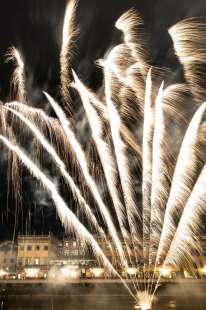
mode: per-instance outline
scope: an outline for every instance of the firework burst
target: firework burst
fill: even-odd
[[[90,168],[92,159],[88,157],[72,125],[69,117],[60,105],[49,94],[44,93],[48,101],[56,114],[57,118],[48,117],[44,111],[26,105],[26,91],[23,58],[15,48],[11,49],[9,59],[15,62],[16,67],[12,83],[15,87],[17,101],[8,103],[1,108],[1,118],[2,130],[0,139],[15,157],[15,167],[18,167],[17,158],[42,185],[52,198],[60,219],[66,230],[73,233],[83,243],[85,248],[89,246],[103,266],[121,279],[128,290],[142,310],[150,309],[162,272],[156,278],[155,274],[160,267],[165,268],[170,264],[177,266],[184,264],[184,268],[191,268],[194,250],[200,251],[199,237],[201,232],[202,217],[205,213],[204,206],[206,202],[205,185],[206,174],[205,161],[205,115],[206,103],[200,105],[190,122],[178,151],[172,149],[173,140],[171,136],[169,119],[184,120],[183,107],[177,105],[187,100],[190,95],[197,101],[204,98],[205,89],[202,88],[202,72],[193,71],[194,65],[200,65],[205,62],[206,49],[201,46],[206,27],[191,20],[184,21],[172,27],[169,32],[173,40],[176,53],[184,67],[186,80],[185,84],[170,85],[164,89],[164,84],[160,84],[155,74],[156,69],[150,68],[147,62],[148,56],[138,34],[142,21],[138,14],[131,10],[122,15],[116,23],[116,27],[123,32],[124,43],[114,47],[102,62],[104,75],[105,93],[102,99],[86,87],[70,66],[74,39],[76,35],[75,18],[77,7],[77,1],[70,1],[65,13],[61,54],[60,55],[61,73],[61,92],[64,102],[69,102],[69,87],[75,87],[81,99],[91,131],[92,140],[101,168],[96,167],[101,173],[111,198],[109,207],[103,198],[97,181]],[[15,134],[15,126],[16,122],[26,130],[32,133],[38,146],[42,147],[47,152],[69,188],[90,225],[89,229],[69,207],[53,182],[42,170],[40,166],[24,151]],[[85,192],[73,178],[68,168],[68,161],[72,157],[75,171],[93,198],[98,211],[97,217]],[[137,202],[134,178],[139,174],[135,170],[140,157],[142,157],[142,208]],[[121,270],[129,270],[129,268],[143,272],[143,280],[132,276],[129,285],[121,276]],[[103,238],[115,259],[115,265],[106,257],[98,242],[99,237]],[[130,118],[142,125],[142,144],[138,145],[137,125],[133,132],[129,125]],[[15,117],[15,123],[9,121],[9,115]]]

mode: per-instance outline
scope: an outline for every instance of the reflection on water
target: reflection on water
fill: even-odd
[[[47,290],[31,287],[29,290],[26,286],[20,289],[7,288],[7,294],[3,302],[0,307],[0,309],[17,310],[87,310],[134,310],[134,303],[130,296],[123,290],[118,287],[109,287],[88,288],[80,287],[76,288],[70,287],[58,290]],[[200,286],[174,285],[162,288],[158,293],[158,297],[152,310],[206,310],[206,284]]]
[[[125,297],[121,296],[100,296],[69,296],[71,297],[64,296],[60,299],[56,297],[44,298],[40,295],[39,298],[24,297],[17,300],[12,299],[6,302],[3,309],[16,310],[22,310],[26,309],[31,310],[35,309],[45,310],[49,309],[54,310],[116,310],[130,310],[134,309],[132,301]],[[195,297],[197,298],[186,296],[188,297],[180,297],[176,298],[172,297],[161,297],[156,303],[153,309],[156,310],[170,310],[174,309],[183,310],[206,310],[206,298]]]

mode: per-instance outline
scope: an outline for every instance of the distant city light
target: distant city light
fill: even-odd
[[[150,310],[150,306],[148,304],[145,304],[141,305],[141,310]]]
[[[163,267],[163,269],[162,267],[160,271],[162,276],[165,277],[170,277],[171,275],[171,270],[167,267]]]
[[[7,272],[2,269],[0,269],[0,278],[3,278],[6,274],[7,276]]]
[[[27,277],[30,278],[37,278],[38,276],[39,270],[41,269],[37,268],[26,268],[24,269]]]
[[[126,270],[127,274],[132,275],[136,275],[137,271],[137,268],[132,267],[128,267]]]
[[[80,269],[76,266],[65,266],[61,269],[61,273],[64,275],[62,276],[73,279],[76,279],[80,277]]]
[[[91,271],[95,278],[96,277],[101,277],[103,275],[104,269],[102,268],[92,268]]]

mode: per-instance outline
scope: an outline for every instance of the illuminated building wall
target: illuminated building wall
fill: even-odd
[[[18,245],[17,250],[17,269],[20,270],[24,269],[26,267],[30,267],[35,266],[40,268],[46,270],[49,268],[49,264],[50,260],[56,257],[57,253],[57,243],[54,237],[50,235],[48,236],[19,236],[17,242]]]

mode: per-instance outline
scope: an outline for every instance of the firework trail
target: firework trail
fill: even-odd
[[[93,104],[96,109],[100,114],[100,118],[104,120],[105,121],[109,122],[109,117],[107,109],[104,102],[101,101],[96,94],[89,89],[82,83],[81,83],[84,88],[84,92]],[[136,154],[137,156],[141,158],[142,156],[142,149],[140,145],[136,142],[137,139],[131,131],[122,123],[120,128],[121,134],[126,142],[132,149]],[[106,130],[107,130],[108,125],[107,127],[103,129]]]
[[[73,72],[74,82],[72,86],[71,63],[74,41],[77,33],[75,23],[77,7],[77,1],[70,0],[65,13],[60,61],[61,71],[61,93],[65,102],[69,104],[69,87],[74,86],[79,93],[92,133],[93,140],[97,149],[113,205],[118,224],[117,229],[111,216],[112,212],[105,204],[94,179],[90,174],[87,156],[77,139],[65,112],[48,93],[44,93],[59,119],[49,118],[43,111],[24,105],[26,100],[24,64],[19,51],[12,47],[9,59],[15,61],[16,67],[12,81],[17,97],[23,103],[15,102],[7,104],[7,109],[24,123],[31,130],[37,141],[50,155],[95,231],[106,239],[107,229],[113,242],[111,248],[118,256],[122,268],[127,268],[132,262],[128,253],[131,249],[137,264],[143,259],[143,289],[134,294],[123,281],[133,297],[139,300],[141,309],[151,308],[153,299],[160,277],[156,280],[155,275],[157,265],[165,266],[169,264],[179,265],[184,263],[185,268],[189,267],[193,259],[192,252],[200,250],[198,235],[201,233],[201,218],[205,214],[204,207],[206,199],[205,188],[206,184],[205,149],[205,127],[204,118],[206,103],[202,104],[193,117],[188,127],[178,154],[167,149],[170,131],[167,126],[167,117],[184,120],[182,105],[191,94],[198,100],[205,98],[204,75],[200,69],[201,65],[205,63],[205,26],[193,20],[186,20],[172,27],[169,31],[174,43],[174,49],[184,68],[186,81],[184,84],[169,85],[164,91],[158,80],[152,79],[147,60],[148,54],[142,41],[141,32],[142,20],[134,10],[128,11],[119,18],[115,25],[123,34],[124,42],[113,48],[102,62],[105,81],[104,96],[102,101],[80,81],[77,75]],[[27,155],[16,144],[14,132],[6,123],[8,117],[2,112],[3,135],[0,135],[1,140],[22,162],[51,195],[60,218],[65,227],[76,234],[77,238],[84,240],[84,244],[92,247],[95,254],[109,270],[121,278],[100,248],[97,242],[67,206],[53,183]],[[66,170],[67,155],[72,152],[79,177],[83,177],[96,203],[106,226],[104,230],[98,222],[80,189]],[[142,215],[138,209],[130,171],[128,145],[139,155],[142,155]],[[135,140],[137,136],[129,130],[128,119],[140,120],[143,114],[142,150]],[[63,149],[64,162],[54,146],[53,135]],[[50,142],[43,133],[43,127],[49,129]],[[138,279],[133,282],[135,291],[140,288],[136,283]],[[119,228],[125,245],[126,251],[119,236]],[[153,275],[146,280],[146,273],[150,273],[153,269]],[[133,105],[128,104],[128,98],[133,101]],[[12,142],[5,138],[6,134]],[[176,165],[172,166],[175,159]],[[130,242],[124,242],[130,238]],[[173,158],[174,153],[177,158]]]
[[[144,41],[142,37],[141,31],[140,31],[143,24],[143,21],[139,14],[135,11],[135,10],[131,9],[126,12],[127,13],[122,14],[115,24],[115,27],[123,32],[124,40],[125,43],[130,50],[130,55],[134,58],[135,62],[138,66],[140,73],[144,79],[146,78],[149,67],[147,64],[148,55],[148,51],[144,45]],[[141,91],[144,87],[142,88],[140,84],[139,91]],[[136,85],[134,89],[137,89]],[[135,83],[132,84],[135,85]]]
[[[74,170],[77,166],[76,160],[71,147],[69,144],[61,125],[58,120],[58,119],[51,117],[48,116],[43,110],[36,108],[31,107],[26,105],[19,102],[14,102],[10,103],[7,103],[6,106],[20,112],[22,114],[32,122],[39,125],[38,126],[44,133],[48,132],[50,140],[50,143],[56,147],[61,154],[64,159],[64,162],[68,164],[73,164],[74,168]],[[68,157],[68,152],[72,156]]]
[[[116,166],[111,149],[107,142],[105,142],[103,138],[104,128],[103,121],[96,111],[92,105],[88,96],[88,92],[86,88],[80,80],[78,79],[77,75],[73,71],[75,86],[79,93],[88,118],[90,127],[91,127],[93,139],[94,139],[103,168],[109,191],[112,198],[120,229],[126,249],[125,252],[125,264],[127,264],[126,256],[128,257],[130,265],[134,265],[131,256],[131,248],[128,242],[129,236],[128,232],[125,227],[125,223],[127,219],[126,215],[126,211],[124,205],[120,202],[119,194],[117,188],[117,175]],[[133,279],[132,279],[134,287],[137,287]]]
[[[136,225],[136,221],[135,217],[140,218],[134,197],[134,191],[133,193],[131,178],[129,170],[128,160],[126,154],[126,147],[120,135],[121,120],[116,108],[112,100],[112,95],[109,82],[112,78],[110,75],[109,68],[105,68],[105,89],[106,101],[109,113],[111,130],[114,147],[115,154],[122,187],[126,209],[129,223],[130,227],[131,235],[132,239],[135,240],[135,244],[140,244],[139,238],[140,238],[138,230],[138,226]]]
[[[51,145],[38,129],[34,124],[21,114],[14,110],[7,108],[10,111],[15,115],[23,122],[28,126],[35,136],[36,138],[48,152],[58,167],[69,186],[77,200],[77,201],[82,208],[85,212],[90,223],[92,224],[96,231],[100,233],[100,235],[104,236],[104,234],[99,225],[90,207],[86,202],[81,194],[80,190],[79,189],[75,184],[72,178],[66,170],[65,164],[64,163],[60,158],[53,147]]]
[[[126,44],[133,43],[134,43],[139,40],[137,40],[137,34],[136,30],[139,30],[139,26],[143,24],[143,22],[141,18],[137,13],[135,10],[131,9],[129,10],[120,16],[120,18],[116,21],[115,26],[115,27],[123,32],[124,36],[124,40]]]
[[[198,132],[199,132],[203,116],[205,112],[206,106],[205,102],[197,111],[192,120],[188,128],[183,141],[177,161],[171,187],[171,189],[166,208],[165,212],[164,223],[160,240],[157,258],[158,261],[162,261],[167,253],[171,242],[173,237],[176,230],[176,223],[180,218],[185,205],[191,193],[191,191],[196,181],[196,177],[199,164],[200,166],[200,158],[198,152],[198,144],[199,137]]]
[[[163,84],[162,84],[159,91],[156,102],[154,126],[153,144],[152,157],[152,178],[151,201],[151,208],[150,231],[150,246],[152,251],[151,255],[153,255],[154,246],[156,246],[155,242],[159,243],[158,238],[161,232],[161,226],[163,218],[164,210],[165,197],[167,197],[166,179],[167,173],[167,169],[165,166],[165,154],[163,146],[165,141],[165,120],[163,112]]]
[[[155,261],[156,255],[156,251],[160,239],[162,227],[162,223],[164,218],[164,210],[166,202],[168,191],[167,184],[168,170],[165,159],[164,145],[165,141],[165,119],[163,111],[163,89],[164,83],[161,84],[159,91],[156,101],[155,113],[154,120],[154,128],[152,148],[152,175],[151,198],[150,226],[149,235],[149,246],[148,244],[149,257],[148,268],[150,269],[154,266],[154,271],[156,267]],[[152,281],[148,280],[148,292],[152,288],[154,277],[150,280]]]
[[[67,6],[64,19],[62,37],[62,44],[60,56],[60,74],[61,86],[60,84],[61,92],[62,96],[65,102],[68,103],[70,98],[69,93],[69,89],[71,81],[70,73],[72,56],[73,56],[73,51],[75,39],[78,33],[75,22],[76,18],[76,14],[78,2],[77,0],[70,0],[67,5]]]
[[[12,89],[16,100],[22,102],[26,102],[27,100],[26,95],[25,69],[23,58],[20,52],[17,48],[13,47],[11,47],[8,51],[6,55],[6,61],[8,62],[12,61],[14,63],[15,69],[12,76],[11,83],[11,87]]]
[[[116,186],[117,176],[116,166],[114,160],[113,155],[109,146],[107,142],[104,141],[103,136],[104,129],[102,120],[98,114],[95,109],[91,104],[84,86],[78,78],[74,71],[73,73],[76,87],[81,97],[83,106],[84,106],[92,131],[92,135],[97,147],[108,186],[110,194],[112,198],[116,212],[120,228],[124,237],[128,236],[125,229],[125,209],[123,205],[120,200],[118,191]]]
[[[151,208],[151,198],[150,200],[151,195],[152,167],[152,143],[154,127],[154,112],[152,106],[152,100],[151,96],[152,88],[151,69],[148,73],[146,84],[145,100],[144,117],[143,140],[143,156],[142,160],[143,164],[142,165],[143,169],[142,176],[142,187],[143,203],[142,201],[143,209],[143,250],[144,264],[146,269],[148,263],[149,257],[150,228]]]
[[[60,219],[63,224],[65,229],[76,234],[81,242],[83,242],[85,248],[87,245],[91,246],[94,253],[102,262],[105,267],[112,273],[116,275],[121,279],[120,275],[118,273],[114,268],[103,252],[94,238],[85,227],[78,219],[72,211],[68,207],[62,198],[59,194],[54,184],[40,169],[18,146],[11,143],[8,139],[1,135],[0,134],[0,139],[8,149],[15,153],[22,162],[23,166],[24,164],[30,172],[38,181],[42,183],[43,187],[49,192],[56,208]],[[133,297],[136,298],[129,288],[125,282],[125,286]]]
[[[102,216],[105,222],[106,223],[112,239],[116,245],[120,258],[123,265],[125,264],[124,254],[122,246],[115,227],[111,217],[111,215],[104,203],[101,197],[98,189],[93,179],[90,175],[85,154],[81,146],[78,142],[73,132],[70,127],[71,127],[67,118],[64,112],[56,102],[46,93],[45,94],[58,117],[61,123],[67,137],[75,153],[77,158],[83,174],[88,185],[91,190],[98,205]]]
[[[165,262],[165,264],[170,264],[179,265],[183,262],[186,261],[188,264],[193,262],[193,258],[194,252],[198,253],[202,250],[199,237],[203,231],[203,228],[201,224],[201,219],[205,212],[206,192],[205,194],[206,180],[206,164],[201,172],[201,173],[186,204],[173,240],[167,255]]]
[[[173,40],[175,52],[183,66],[186,79],[189,85],[191,91],[194,97],[199,101],[205,100],[206,96],[205,84],[206,78],[204,71],[202,68],[206,63],[206,45],[205,41],[206,31],[206,25],[195,20],[190,18],[182,21],[173,26],[169,29],[169,33]]]

